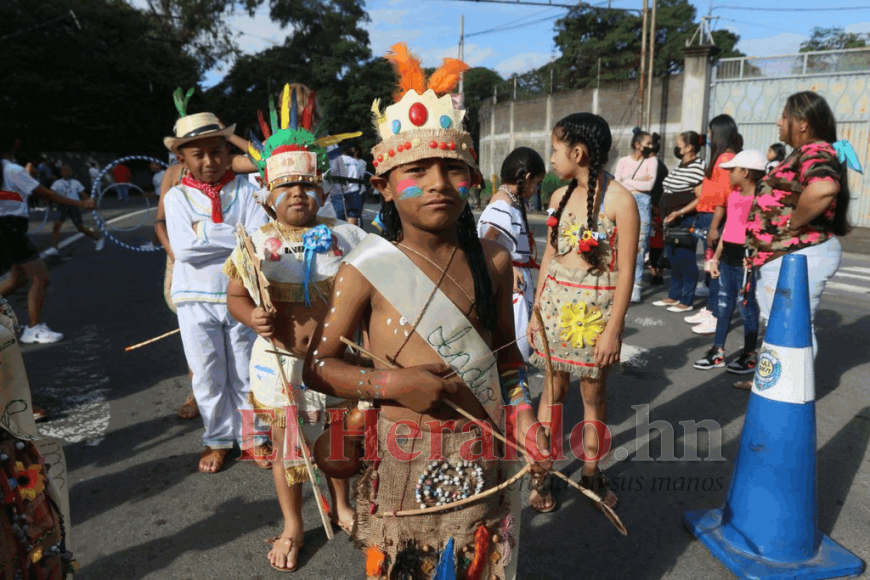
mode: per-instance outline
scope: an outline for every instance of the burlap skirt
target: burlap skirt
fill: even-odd
[[[328,421],[327,409],[348,407],[356,402],[319,393],[305,387],[302,381],[302,374],[304,359],[291,356],[281,355],[280,359],[292,393],[285,389],[275,356],[271,351],[274,349],[268,340],[258,336],[253,346],[250,363],[250,387],[249,399],[259,424],[257,430],[261,430],[263,425],[287,428],[287,407],[296,404],[301,429],[306,439],[312,446]],[[286,476],[289,485],[304,482],[309,478],[300,453],[300,460],[285,460]]]
[[[454,510],[414,516],[381,517],[386,514],[420,507],[416,496],[418,484],[425,487],[427,480],[420,480],[421,475],[433,465],[431,450],[432,434],[423,430],[419,439],[400,439],[392,444],[405,452],[421,451],[419,457],[411,461],[401,461],[389,452],[388,433],[394,424],[380,417],[378,424],[378,452],[382,459],[364,471],[356,486],[356,516],[354,536],[357,546],[365,552],[374,547],[386,556],[380,576],[370,578],[393,577],[395,566],[416,571],[409,578],[431,578],[443,550],[452,537],[458,577],[469,567],[475,556],[475,533],[481,525],[485,526],[491,541],[485,555],[485,566],[482,578],[504,580],[506,566],[513,570],[516,565],[509,565],[517,553],[519,526],[511,514],[511,494],[519,493],[519,482],[510,488]],[[459,465],[463,458],[460,452],[462,445],[480,437],[480,429],[475,427],[467,433],[442,432],[442,455],[452,466]],[[472,463],[482,469],[485,490],[497,485],[512,475],[514,466],[502,462],[477,460]],[[409,434],[408,426],[399,426],[399,435]]]
[[[555,370],[567,372],[576,377],[597,378],[602,375],[602,370],[595,362],[594,352],[597,339],[609,321],[619,272],[606,271],[595,274],[589,270],[566,268],[551,260],[539,301],[551,354],[552,365]],[[541,336],[536,334],[530,359],[531,364],[543,370],[546,366]]]

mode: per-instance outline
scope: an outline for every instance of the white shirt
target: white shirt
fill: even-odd
[[[29,175],[23,167],[7,159],[2,159],[2,185],[0,185],[0,216],[21,217],[27,218],[29,214],[28,210],[27,199],[34,189],[40,185],[38,181]]]
[[[183,185],[177,185],[167,192],[165,202],[167,229],[171,247],[176,258],[171,287],[171,296],[174,303],[193,302],[225,303],[228,279],[222,270],[225,262],[237,245],[235,230],[240,223],[249,234],[268,222],[268,216],[254,198],[255,188],[248,181],[246,175],[238,176],[221,190],[221,201],[224,223],[212,223],[211,218],[211,200],[199,190]],[[200,236],[195,232],[192,223],[201,222]]]
[[[331,175],[339,177],[354,179],[360,179],[360,167],[356,159],[347,155],[342,155],[330,162],[331,168]],[[360,184],[356,183],[333,183],[330,188],[331,194],[352,193],[358,192],[360,188]]]
[[[99,170],[95,167],[90,167],[88,171],[89,177],[92,182],[97,178],[99,174]]]
[[[152,179],[153,186],[155,192],[159,195],[161,191],[162,182],[165,174],[165,170],[158,171],[160,172],[155,173]]]
[[[76,179],[59,179],[52,184],[50,189],[59,194],[70,199],[78,201],[80,198],[79,194],[85,190],[84,186]]]

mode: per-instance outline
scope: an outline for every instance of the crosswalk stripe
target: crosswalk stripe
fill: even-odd
[[[870,268],[867,267],[853,266],[846,267],[840,268],[840,272],[846,271],[849,272],[853,272],[865,274],[870,274]]]
[[[840,291],[864,294],[870,293],[870,288],[864,287],[848,284],[840,283],[831,281],[826,284],[826,289],[838,290]]]
[[[870,281],[870,275],[865,275],[848,273],[844,272],[837,272],[836,277],[840,277],[853,278],[863,280]]]

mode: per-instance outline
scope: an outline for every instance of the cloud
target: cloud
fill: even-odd
[[[440,47],[424,50],[416,51],[422,62],[424,67],[437,67],[441,65],[444,58],[458,58],[458,44],[446,48]],[[495,49],[474,44],[466,44],[464,58],[465,62],[471,66],[477,66],[482,64],[483,62],[496,55]]]
[[[859,22],[848,25],[844,28],[846,32],[859,34],[864,33],[870,33],[870,22]]]
[[[526,52],[501,61],[494,66],[495,70],[504,76],[507,77],[515,73],[522,73],[541,66],[549,62],[552,54],[537,52]]]
[[[253,19],[246,14],[239,14],[229,18],[227,22],[234,33],[241,33],[237,41],[242,52],[249,54],[256,53],[276,44],[282,44],[286,36],[292,33],[292,28],[282,29],[279,24],[271,19],[268,6],[263,6],[256,11]]]
[[[383,56],[393,44],[400,42],[406,42],[413,47],[412,41],[422,35],[427,31],[417,29],[375,30],[373,23],[367,23],[366,28],[369,33],[372,53],[375,56]]]
[[[736,48],[749,56],[761,56],[791,54],[799,52],[801,43],[810,39],[807,36],[793,33],[781,33],[774,36],[765,38],[747,39],[741,38]]]
[[[368,11],[373,25],[380,23],[395,25],[400,24],[403,17],[411,12],[408,10],[385,9],[377,9]]]

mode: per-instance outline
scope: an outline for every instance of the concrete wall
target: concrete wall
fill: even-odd
[[[618,159],[630,152],[631,131],[638,119],[638,83],[624,82],[593,89],[585,89],[526,100],[508,101],[484,107],[480,113],[480,153],[481,169],[486,178],[500,171],[502,160],[516,147],[527,146],[536,149],[548,163],[551,151],[550,136],[554,124],[563,117],[576,112],[594,112],[605,118],[610,125],[614,143],[609,158],[608,169],[612,171]],[[670,77],[654,79],[652,94],[651,126],[649,130],[662,135],[662,159],[671,166],[674,160],[670,152],[678,134],[686,129],[700,130],[700,127],[681,127],[681,114],[683,87],[682,74]]]

